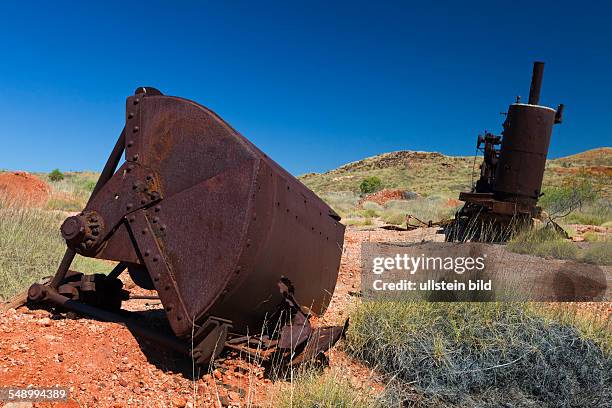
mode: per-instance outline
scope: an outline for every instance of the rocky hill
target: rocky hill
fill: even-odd
[[[481,159],[470,156],[448,156],[435,152],[398,151],[383,154],[346,164],[336,169],[322,173],[310,173],[299,177],[301,181],[318,194],[336,191],[359,191],[359,185],[364,178],[372,176],[379,177],[386,188],[394,188],[414,191],[422,195],[455,193],[469,188],[472,181],[472,172],[478,178],[478,169]],[[573,155],[548,161],[544,185],[554,185],[562,182],[564,177],[581,171],[608,176],[612,175],[612,148],[602,147]]]

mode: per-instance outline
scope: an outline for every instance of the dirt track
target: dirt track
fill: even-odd
[[[143,341],[139,342],[129,330],[116,324],[83,319],[73,320],[51,315],[47,311],[21,309],[9,311],[0,316],[0,386],[65,386],[70,388],[69,402],[54,405],[37,403],[33,406],[100,407],[117,407],[132,406],[165,407],[274,406],[270,399],[276,386],[265,377],[263,368],[232,353],[212,371],[193,381],[193,368],[190,360],[163,351]],[[360,255],[361,241],[419,241],[442,238],[435,235],[435,229],[424,229],[407,232],[378,230],[374,231],[360,231],[348,228],[337,287],[328,310],[318,323],[338,324],[344,321],[351,307],[357,300],[353,295],[360,290]],[[352,361],[344,354],[341,342],[330,354],[330,366],[337,369],[355,385],[368,392],[378,392],[382,387],[370,370]],[[125,305],[131,309],[155,309],[154,301],[134,300]],[[600,313],[610,313],[610,304],[594,306],[604,308]]]

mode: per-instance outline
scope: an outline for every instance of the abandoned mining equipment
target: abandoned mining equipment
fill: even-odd
[[[543,74],[544,62],[534,62],[528,104],[521,103],[519,96],[508,108],[501,136],[486,132],[477,138],[477,149],[483,152],[483,160],[480,166],[480,176],[470,192],[461,192],[458,199],[465,203],[450,223],[445,226],[444,231],[447,241],[505,241],[519,228],[528,227],[533,224],[533,220],[541,217],[542,209],[536,205],[540,195],[546,161],[553,125],[562,122],[563,105],[561,103],[556,110],[539,104]]]
[[[140,87],[126,101],[126,123],[85,208],[77,215],[68,217],[60,228],[68,247],[55,276],[46,284],[33,284],[27,292],[30,305],[44,305],[126,325],[134,334],[193,356],[198,364],[206,364],[216,357],[224,347],[257,353],[260,357],[282,355],[289,364],[322,357],[321,353],[333,345],[343,333],[344,327],[311,328],[308,317],[326,310],[335,287],[343,244],[344,228],[338,215],[316,195],[210,110],[192,101],[164,95],[154,88]],[[164,331],[141,324],[120,307],[129,296],[118,276],[126,269],[136,286],[157,291],[171,330]],[[119,262],[109,275],[88,275],[68,269],[76,254]],[[124,151],[126,159],[115,172]]]

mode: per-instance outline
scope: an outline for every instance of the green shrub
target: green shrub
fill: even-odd
[[[382,187],[382,182],[379,177],[374,176],[364,178],[359,187],[361,193],[366,194],[373,193],[380,190]]]
[[[581,174],[567,178],[561,186],[546,187],[542,190],[543,194],[539,201],[539,205],[546,210],[549,215],[553,218],[564,216],[573,211],[578,209],[587,204],[594,202],[598,197],[599,188],[594,184],[593,180],[586,175]]]
[[[64,179],[64,175],[59,169],[55,169],[51,171],[48,176],[49,180],[53,182],[57,182],[62,180]]]

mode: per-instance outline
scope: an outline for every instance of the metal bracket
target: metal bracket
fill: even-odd
[[[153,230],[146,215],[146,211],[141,209],[127,216],[128,226],[142,262],[146,267],[150,275],[164,307],[170,324],[175,333],[180,337],[185,337],[190,334],[192,321],[179,294],[175,278],[158,243]]]

